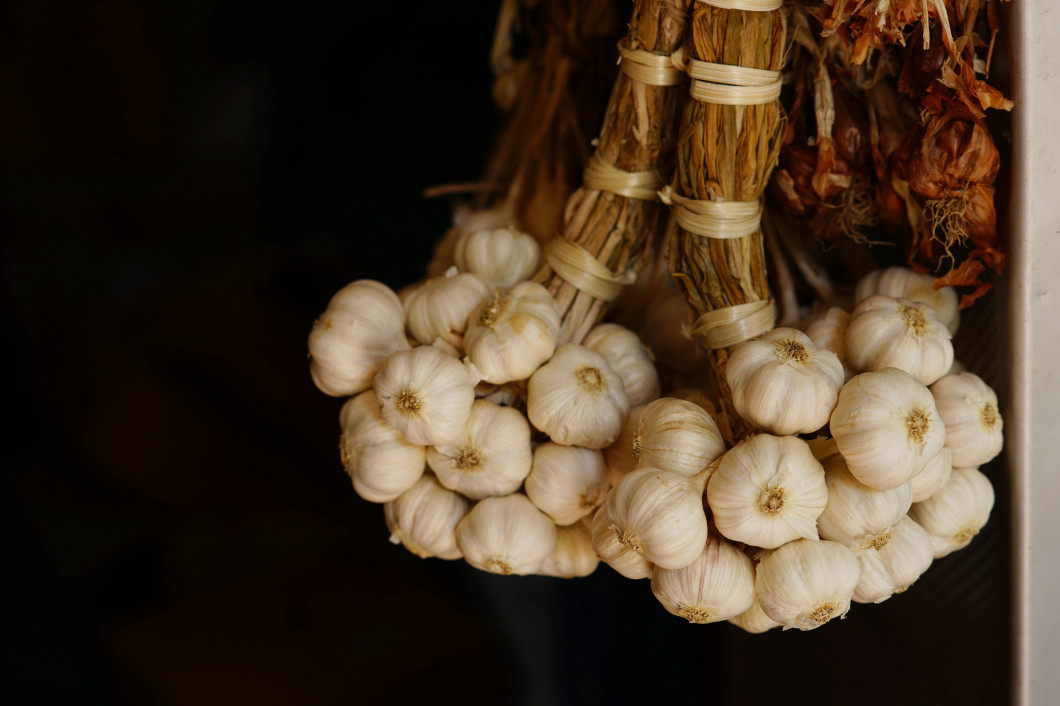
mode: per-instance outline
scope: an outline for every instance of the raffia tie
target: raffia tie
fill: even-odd
[[[698,336],[703,338],[710,349],[728,348],[766,333],[774,328],[776,313],[774,300],[768,299],[723,308],[703,313],[690,327],[684,328],[682,332],[689,338]]]
[[[660,55],[641,49],[631,49],[627,37],[618,43],[620,69],[631,79],[648,85],[661,86],[667,86],[678,85],[688,79],[684,69],[673,57],[668,55]]]
[[[690,89],[691,97],[698,101],[725,105],[757,105],[769,103],[779,98],[782,84],[781,73],[776,71],[707,62],[693,59],[689,61],[688,74],[693,79]]]
[[[598,300],[609,302],[618,297],[626,287],[635,280],[635,273],[631,271],[618,276],[592,255],[588,250],[565,238],[558,237],[553,239],[545,249],[545,260],[558,276],[579,290]]]
[[[583,173],[583,184],[585,188],[601,191],[605,191],[629,198],[641,200],[658,200],[658,191],[663,184],[662,178],[654,171],[627,172],[616,167],[594,154],[590,159]]]
[[[783,0],[695,0],[699,2],[723,9],[734,10],[766,12],[778,9],[783,5]]]
[[[763,207],[760,202],[695,200],[678,194],[668,185],[658,193],[664,203],[671,205],[675,219],[679,226],[686,231],[702,237],[722,239],[732,239],[748,236],[758,231]]]

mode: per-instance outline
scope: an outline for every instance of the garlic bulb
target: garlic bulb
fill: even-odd
[[[640,420],[637,445],[638,467],[648,467],[676,471],[689,476],[697,475],[706,469],[725,452],[725,445],[715,421],[707,412],[694,403],[672,398],[661,398],[646,406]]]
[[[732,402],[737,414],[757,426],[779,435],[814,432],[825,425],[836,402],[839,388],[843,383],[843,368],[836,355],[830,351],[816,346],[806,334],[791,328],[777,328],[754,340],[741,343],[733,348],[727,364],[725,376],[732,391]]]
[[[373,389],[382,409],[383,418],[402,433],[411,443],[439,446],[455,442],[463,431],[474,401],[474,389],[479,380],[476,375],[457,359],[432,346],[420,346],[411,350],[397,352],[388,357],[374,380]]]
[[[741,551],[715,533],[710,535],[704,549],[692,563],[680,569],[672,570],[656,568],[651,580],[653,594],[669,613],[681,617],[694,624],[704,624],[725,620],[739,615],[751,607],[755,599],[755,573],[750,559]]]
[[[968,545],[988,521],[995,499],[993,488],[986,476],[974,468],[954,468],[947,482],[927,500],[913,505],[908,515],[931,535],[935,558],[941,558]]]
[[[908,482],[942,449],[947,435],[929,390],[902,370],[890,368],[857,375],[841,389],[837,406],[830,419],[830,430],[851,473],[864,484],[877,489],[895,488]]]
[[[540,255],[540,248],[535,238],[512,227],[504,227],[464,233],[457,240],[453,254],[456,265],[463,271],[474,273],[486,283],[490,289],[499,288],[504,289],[528,278],[536,271]]]
[[[617,324],[605,323],[597,326],[587,335],[582,344],[587,348],[603,355],[609,366],[622,378],[623,386],[631,406],[641,405],[656,399],[659,395],[660,389],[658,376],[651,353],[642,343],[635,333]]]
[[[783,625],[768,616],[762,608],[756,590],[755,599],[751,607],[739,615],[728,619],[728,622],[737,626],[749,633],[755,634],[759,634]]]
[[[958,297],[953,287],[944,287],[936,289],[934,285],[935,278],[930,275],[918,273],[908,268],[898,266],[871,272],[863,277],[856,287],[854,299],[855,305],[872,294],[880,294],[925,303],[932,307],[938,319],[953,334],[957,331],[959,320]]]
[[[551,359],[530,377],[528,386],[527,413],[532,425],[548,434],[553,441],[565,445],[599,449],[609,445],[617,438],[630,407],[621,380],[600,355],[581,346],[569,343],[559,347]]]
[[[922,502],[930,497],[942,487],[948,479],[952,471],[952,451],[948,448],[944,447],[941,452],[927,462],[922,470],[913,477],[910,482],[912,486],[912,503]]]
[[[530,471],[532,459],[529,424],[521,412],[511,407],[501,407],[485,399],[474,401],[464,430],[454,442],[428,448],[426,461],[443,485],[472,499],[509,494],[518,490]]]
[[[927,532],[908,517],[904,517],[893,529],[889,542],[885,546],[858,554],[861,575],[853,595],[853,601],[861,603],[880,603],[897,593],[903,593],[929,568],[933,560],[933,548],[930,536]]]
[[[796,628],[806,630],[817,628],[836,617],[844,618],[849,609],[851,598],[860,576],[859,564],[853,553],[837,542],[798,539],[763,555],[756,569],[756,589],[762,609],[771,618],[784,625],[784,629]]]
[[[556,526],[522,494],[518,493],[506,496],[486,498],[478,502],[456,527],[457,544],[468,563],[481,570],[506,575],[525,575],[535,573],[551,554],[556,542]]]
[[[591,513],[604,499],[609,489],[602,452],[594,450],[561,445],[549,442],[540,445],[534,450],[532,469],[526,479],[526,494],[536,506],[550,516],[557,525],[569,525]]]
[[[593,548],[590,518],[584,518],[568,526],[557,527],[557,538],[553,551],[540,568],[539,574],[564,578],[583,577],[592,574],[600,562]]]
[[[806,327],[805,332],[815,345],[834,353],[842,366],[844,374],[844,382],[848,381],[856,373],[847,361],[845,340],[850,317],[848,312],[838,307],[832,307],[815,319]]]
[[[933,384],[930,389],[940,416],[946,428],[946,446],[952,450],[952,463],[960,468],[983,465],[999,454],[1003,445],[1003,425],[995,392],[975,374],[966,372],[954,375],[947,375]]]
[[[718,531],[731,540],[766,548],[774,548],[800,537],[816,540],[818,536],[816,521],[829,500],[822,465],[814,458],[807,443],[796,437],[779,437],[766,434],[758,434],[741,442],[725,453],[707,484],[707,501],[713,514]]]
[[[317,319],[309,336],[310,371],[315,384],[324,393],[335,397],[355,395],[371,387],[373,378],[387,356],[396,351],[409,349],[409,345],[404,335],[404,310],[396,294],[383,284],[370,280],[358,280],[344,287],[332,297],[325,312]]]
[[[459,273],[454,266],[446,272],[445,276],[427,280],[422,286],[410,292],[404,300],[407,328],[411,336],[421,344],[428,345],[439,339],[459,350],[462,346],[463,337],[469,315],[489,297],[490,290],[482,280],[470,273]]]
[[[823,461],[828,496],[826,507],[818,519],[817,527],[821,537],[830,540],[840,542],[856,554],[869,550],[883,548],[891,538],[892,530],[907,513],[912,503],[912,481],[888,490],[874,489],[859,482],[849,471],[841,456],[833,455]]]
[[[559,334],[560,318],[551,295],[542,285],[528,281],[519,283],[505,291],[496,293],[485,301],[470,317],[464,339],[464,347],[469,358],[481,372],[487,382],[497,384],[526,379],[553,354]]]
[[[414,486],[403,493],[385,506],[388,527],[391,532],[390,542],[403,544],[407,549],[421,558],[434,557],[445,559],[456,559],[462,556],[456,544],[455,527],[467,513],[471,503],[460,494],[444,488],[432,473],[424,473]]]
[[[708,536],[707,522],[701,499],[705,474],[692,478],[678,472],[647,468],[637,470],[626,476],[607,496],[604,507],[620,543],[642,555],[656,566],[666,569],[679,569],[691,564],[703,550]]]
[[[859,303],[852,313],[847,331],[846,344],[847,359],[856,370],[875,371],[890,367],[898,368],[909,373],[922,385],[929,385],[945,375],[953,363],[954,355],[950,334],[938,320],[928,304],[874,294]]]
[[[411,444],[395,429],[384,421],[374,395],[369,390],[346,401],[340,413],[342,432],[340,447],[342,461],[358,495],[371,502],[390,502],[417,483],[424,470],[425,447]]]
[[[640,420],[646,405],[642,405],[632,408],[625,420],[619,435],[615,441],[604,450],[604,458],[607,470],[607,481],[612,486],[617,485],[621,478],[636,468],[641,452],[639,430]]]
[[[621,542],[606,512],[605,507],[601,506],[595,513],[592,523],[592,542],[594,550],[598,557],[620,574],[627,578],[634,579],[648,578],[652,575],[654,567],[644,556],[625,544]]]

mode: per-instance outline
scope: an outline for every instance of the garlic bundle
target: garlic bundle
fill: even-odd
[[[856,373],[847,361],[846,352],[846,334],[850,318],[850,313],[838,307],[831,307],[823,314],[815,319],[806,327],[805,332],[814,344],[835,354],[842,366],[844,374],[844,383],[850,379]]]
[[[558,527],[555,547],[538,572],[543,575],[565,578],[582,577],[587,576],[594,572],[600,562],[594,550],[592,541],[591,522],[588,517],[570,525]]]
[[[897,593],[903,593],[929,568],[933,560],[933,548],[930,536],[927,532],[908,517],[903,517],[891,533],[890,540],[885,546],[858,554],[861,575],[853,595],[853,601],[861,603],[880,603]]]
[[[732,392],[732,405],[740,416],[759,427],[779,435],[813,432],[826,425],[844,378],[842,365],[834,353],[816,346],[806,334],[791,328],[777,328],[752,341],[747,341],[734,347],[727,363],[725,375]]]
[[[439,446],[455,442],[463,431],[474,401],[475,386],[479,381],[475,373],[454,357],[432,346],[420,346],[411,350],[397,352],[388,357],[373,382],[373,388],[387,423],[396,428],[412,443]]]
[[[818,539],[817,518],[826,507],[828,496],[822,465],[814,457],[807,443],[796,437],[759,434],[741,442],[725,453],[708,482],[706,496],[718,531],[731,540],[766,548],[774,548],[801,537],[814,540]]]
[[[906,371],[923,385],[930,385],[947,373],[953,363],[954,355],[950,333],[937,319],[934,311],[929,305],[904,299],[895,299],[882,295],[872,295],[859,303],[852,313],[847,329],[846,346],[847,359],[856,370],[874,371],[892,367]]]
[[[587,335],[582,344],[587,348],[596,352],[603,356],[609,365],[622,379],[624,390],[631,406],[639,406],[659,397],[660,388],[658,376],[651,353],[642,343],[635,333],[617,324],[605,323],[597,326]]]
[[[983,465],[999,454],[1003,446],[1002,419],[999,412],[996,394],[980,377],[972,373],[965,372],[943,377],[932,385],[930,389],[940,416],[946,428],[946,446],[952,450],[952,464],[962,468]]]
[[[861,482],[873,488],[890,489],[904,484],[923,469],[926,463],[940,452],[945,442],[946,433],[929,390],[904,371],[890,368],[857,375],[841,389],[838,402],[830,421],[830,430],[851,473]]]
[[[703,550],[708,536],[707,520],[702,505],[702,496],[705,473],[692,478],[678,472],[647,468],[637,470],[624,477],[606,498],[604,508],[620,543],[638,553],[656,566],[666,569],[679,569],[691,564]]]
[[[439,339],[459,350],[463,344],[463,337],[469,315],[480,306],[489,295],[490,291],[486,284],[474,274],[458,272],[457,268],[451,267],[444,276],[430,279],[408,294],[404,300],[406,316],[406,326],[412,338],[421,344],[428,345]]]
[[[755,585],[761,607],[770,618],[782,624],[785,629],[795,628],[806,630],[817,628],[836,617],[845,617],[860,576],[858,560],[847,548],[836,542],[799,539],[764,554],[757,566]]]
[[[560,318],[551,295],[542,285],[524,280],[504,292],[498,291],[470,315],[464,338],[464,348],[470,360],[480,371],[484,380],[496,384],[526,379],[553,354],[559,334]]]
[[[639,432],[640,420],[647,405],[640,405],[632,408],[624,422],[619,435],[613,443],[604,450],[604,458],[606,466],[608,483],[612,486],[617,485],[620,479],[636,468],[641,454],[641,442]]]
[[[909,510],[912,503],[912,481],[892,489],[882,490],[871,488],[858,481],[849,471],[841,456],[833,455],[823,461],[828,496],[827,505],[818,519],[818,531],[823,538],[841,543],[856,554],[872,549],[881,549],[889,542],[894,528]]]
[[[446,559],[457,559],[462,556],[456,542],[455,527],[470,509],[470,502],[460,494],[444,488],[433,474],[427,472],[422,475],[415,485],[384,506],[387,525],[391,533],[390,541],[395,544],[400,542],[411,552],[422,558],[435,557]]]
[[[913,504],[908,515],[931,535],[935,558],[941,558],[968,545],[987,522],[995,500],[993,488],[986,476],[974,468],[954,468],[947,482],[927,500]]]
[[[355,395],[371,387],[373,378],[388,355],[396,351],[410,349],[404,334],[404,309],[396,294],[383,284],[372,280],[359,280],[345,286],[332,297],[326,310],[314,323],[308,342],[311,376],[317,387],[326,394],[337,397]]]
[[[592,523],[592,540],[593,548],[597,556],[625,578],[636,579],[646,578],[652,575],[654,567],[644,556],[628,545],[621,542],[609,517],[603,505],[595,513]]]
[[[762,608],[756,590],[755,599],[751,607],[739,615],[729,618],[728,622],[737,626],[749,633],[755,634],[759,634],[783,625],[768,616]]]
[[[930,275],[918,273],[908,268],[898,266],[869,272],[857,284],[854,299],[855,304],[874,294],[882,294],[896,299],[901,298],[928,304],[934,311],[938,319],[953,335],[957,331],[959,315],[957,294],[953,287],[935,288],[934,283],[935,278]]]
[[[532,459],[529,424],[521,412],[513,408],[500,406],[484,399],[474,400],[464,431],[453,443],[431,447],[427,450],[426,461],[443,485],[472,499],[479,499],[489,496],[509,494],[518,490],[530,471]]]
[[[526,480],[525,488],[527,496],[536,506],[550,516],[557,525],[569,525],[588,515],[604,500],[609,487],[602,453],[599,451],[547,442],[537,447],[533,453],[532,467]]]
[[[646,406],[640,420],[635,446],[638,467],[649,467],[675,471],[690,476],[698,475],[706,469],[725,452],[725,445],[714,419],[704,410],[694,403],[673,398],[661,398]]]
[[[927,462],[922,471],[913,476],[910,482],[912,486],[912,503],[922,502],[930,497],[942,487],[948,479],[952,471],[952,451],[945,446],[941,452]],[[947,428],[947,442],[949,437]]]
[[[576,344],[568,343],[559,347],[549,361],[538,369],[529,379],[527,398],[527,414],[532,424],[559,444],[596,449],[606,447],[617,438],[630,407],[621,380],[600,355]]]
[[[751,607],[755,599],[755,574],[751,561],[746,555],[723,538],[713,532],[698,558],[686,567],[674,570],[657,568],[652,575],[651,584],[653,593],[667,611],[695,624],[703,624],[721,621],[740,615]]]
[[[510,227],[464,232],[456,242],[453,255],[457,267],[462,271],[474,273],[491,289],[499,288],[504,289],[529,278],[537,269],[541,248],[533,236]]]
[[[385,422],[372,392],[367,391],[346,401],[340,413],[342,432],[340,443],[342,462],[352,481],[355,491],[365,500],[382,503],[391,501],[416,484],[423,473],[425,465],[425,447],[411,444],[395,429]]]
[[[506,575],[524,575],[536,573],[552,552],[556,542],[556,528],[550,519],[539,510],[521,493],[499,497],[488,497],[478,502],[456,527],[456,539],[459,549],[469,564],[481,570]]]

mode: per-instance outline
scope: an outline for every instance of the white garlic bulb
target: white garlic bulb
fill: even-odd
[[[848,381],[856,372],[849,364],[846,357],[846,333],[850,318],[850,313],[838,307],[831,307],[807,326],[805,332],[815,345],[830,351],[836,355],[843,368],[844,376],[844,382]]]
[[[594,550],[599,558],[624,577],[632,579],[648,578],[653,574],[654,566],[645,557],[634,549],[621,542],[606,512],[605,507],[601,506],[593,516],[592,527],[592,542]]]
[[[822,538],[842,543],[856,554],[872,549],[882,549],[890,539],[893,529],[906,514],[912,503],[912,481],[892,489],[882,490],[871,488],[858,481],[849,471],[841,456],[833,455],[823,461],[828,495],[826,507],[818,519],[818,530]]]
[[[371,502],[389,502],[416,484],[423,473],[425,465],[425,448],[409,443],[398,431],[385,422],[372,392],[367,391],[346,401],[340,413],[341,434],[340,447],[342,461],[358,495]]]
[[[463,233],[456,242],[453,255],[456,264],[462,271],[474,273],[486,283],[490,289],[499,288],[504,289],[530,277],[537,269],[540,253],[540,247],[535,237],[511,227],[496,228]]]
[[[875,371],[890,367],[898,368],[909,373],[922,385],[930,385],[947,373],[955,359],[950,334],[936,317],[934,311],[929,305],[904,299],[895,299],[882,295],[873,295],[860,302],[854,310],[847,328],[846,349],[848,362],[856,369],[862,371]]]
[[[414,340],[428,346],[438,339],[459,350],[463,344],[463,337],[469,315],[478,308],[489,297],[490,291],[486,284],[474,274],[458,272],[454,266],[448,270],[444,276],[427,280],[423,285],[410,292],[404,300],[407,329]]]
[[[986,476],[974,468],[954,468],[947,482],[926,501],[913,504],[909,515],[931,535],[935,558],[941,558],[968,545],[988,521],[995,499],[993,488]]]
[[[404,335],[404,309],[396,294],[383,284],[370,280],[358,280],[344,287],[332,297],[325,312],[317,319],[309,336],[310,371],[315,384],[324,393],[333,396],[348,396],[357,394],[371,387],[372,380],[387,356],[396,351],[409,349],[409,345]]]
[[[639,460],[641,451],[640,445],[639,426],[640,420],[646,405],[633,407],[625,420],[619,435],[613,443],[604,450],[604,458],[607,470],[607,478],[609,485],[613,486],[618,484],[622,477],[635,469]]]
[[[874,294],[879,294],[926,303],[934,310],[938,319],[952,334],[956,332],[959,321],[958,299],[954,287],[943,287],[936,289],[934,285],[935,278],[930,275],[917,273],[911,269],[896,266],[885,269],[872,271],[863,277],[856,287],[854,299],[855,304]]]
[[[830,421],[830,430],[850,471],[859,481],[873,488],[888,489],[903,485],[923,469],[926,463],[942,450],[946,437],[946,432],[929,390],[904,371],[893,368],[857,375],[840,390],[838,403]]]
[[[674,398],[661,398],[646,406],[639,422],[637,449],[637,467],[649,467],[675,471],[691,476],[699,475],[725,452],[725,445],[714,419],[704,410],[694,403]]]
[[[854,554],[840,543],[822,540],[797,539],[763,555],[756,569],[756,589],[762,609],[771,618],[784,625],[784,629],[810,630],[819,627],[835,617],[844,618],[849,609],[852,596],[860,576],[860,567]]]
[[[649,468],[636,470],[625,477],[607,496],[604,507],[620,543],[642,555],[653,564],[664,569],[679,569],[692,563],[702,551],[708,537],[708,526],[702,503],[702,493],[705,474],[693,478],[677,472]]]
[[[972,373],[966,373],[945,376],[933,384],[930,389],[940,416],[946,428],[946,446],[952,450],[952,463],[959,467],[981,466],[999,454],[1003,445],[1003,422],[999,412],[996,394],[980,377]]]
[[[429,447],[426,461],[443,485],[472,499],[509,494],[518,490],[530,471],[532,459],[529,424],[521,412],[511,407],[502,407],[487,400],[479,399],[474,402],[464,430],[453,443]]]
[[[460,494],[444,488],[432,473],[423,474],[416,484],[385,506],[387,525],[391,532],[390,542],[403,544],[407,549],[421,558],[436,557],[444,559],[456,559],[462,557],[456,542],[455,527],[467,513],[471,503]]]
[[[588,517],[568,526],[557,527],[557,535],[555,547],[538,572],[543,575],[565,578],[582,577],[587,576],[594,572],[600,561],[594,550],[592,542],[591,522]]]
[[[740,615],[751,607],[755,599],[755,575],[751,561],[745,554],[716,533],[710,535],[702,553],[688,566],[674,570],[656,568],[651,580],[653,594],[669,613],[686,619],[689,623],[704,624],[725,620]]]
[[[732,391],[732,403],[737,413],[752,424],[779,435],[813,432],[826,425],[844,378],[842,365],[835,354],[814,344],[806,334],[791,328],[777,328],[752,341],[747,341],[734,347],[727,363],[725,377]]]
[[[631,406],[638,406],[656,399],[659,395],[660,389],[658,376],[650,349],[646,348],[635,333],[617,324],[605,323],[597,326],[588,334],[582,343],[585,347],[598,353],[604,357],[608,364],[622,379],[624,389]]]
[[[797,437],[758,434],[737,444],[722,457],[708,483],[706,496],[718,531],[731,540],[766,548],[774,548],[798,538],[818,539],[817,519],[828,502],[824,471],[806,443]]]
[[[471,314],[464,338],[464,347],[469,358],[481,372],[484,380],[496,384],[526,379],[553,354],[559,334],[560,318],[551,295],[542,285],[533,282],[523,281],[502,292],[498,291]]]
[[[538,446],[533,453],[532,469],[526,479],[525,489],[528,497],[536,506],[550,516],[557,525],[570,525],[592,512],[604,499],[609,488],[603,456],[600,451],[546,442]]]
[[[568,343],[559,347],[551,359],[530,377],[527,395],[527,414],[532,424],[559,444],[596,449],[607,447],[617,438],[630,407],[620,378],[610,367],[602,356],[579,345]]]
[[[880,603],[895,594],[904,592],[929,568],[933,560],[933,545],[929,534],[908,517],[903,517],[892,530],[890,540],[885,546],[858,554],[861,575],[853,595],[853,601],[861,603]]]
[[[952,451],[948,448],[944,447],[941,452],[927,462],[922,470],[913,477],[910,482],[912,486],[912,503],[924,502],[942,487],[948,479],[952,471]]]
[[[457,544],[468,563],[481,570],[504,575],[524,575],[536,573],[552,552],[556,542],[556,528],[550,519],[539,510],[521,493],[499,497],[488,497],[478,502],[456,527]]]
[[[737,626],[749,633],[756,634],[760,634],[777,627],[781,627],[782,624],[774,620],[767,615],[762,608],[756,592],[755,599],[751,607],[739,615],[728,619],[728,622]]]
[[[474,388],[479,381],[477,375],[457,359],[432,346],[420,346],[411,350],[397,352],[388,357],[373,382],[373,388],[387,423],[396,428],[413,444],[440,446],[455,442],[463,431],[474,401]]]

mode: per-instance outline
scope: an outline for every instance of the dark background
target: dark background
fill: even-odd
[[[814,632],[748,636],[730,625],[690,626],[664,612],[645,583],[625,580],[603,566],[589,579],[508,578],[481,574],[461,563],[419,559],[388,543],[382,509],[355,496],[338,460],[338,401],[317,393],[308,376],[305,337],[332,293],[349,281],[370,276],[397,288],[418,278],[448,222],[449,203],[419,197],[426,186],[475,178],[499,119],[489,97],[488,51],[497,7],[440,3],[291,3],[224,0],[86,1],[13,0],[0,8],[0,196],[2,200],[6,426],[0,516],[6,598],[0,637],[0,702],[7,704],[272,704],[399,703],[428,698],[483,703],[606,703],[633,702],[889,704],[1004,704],[1009,689],[1008,489],[1000,467],[987,469],[999,491],[994,520],[968,550],[938,562],[911,592],[878,606],[855,606],[848,619]]]

